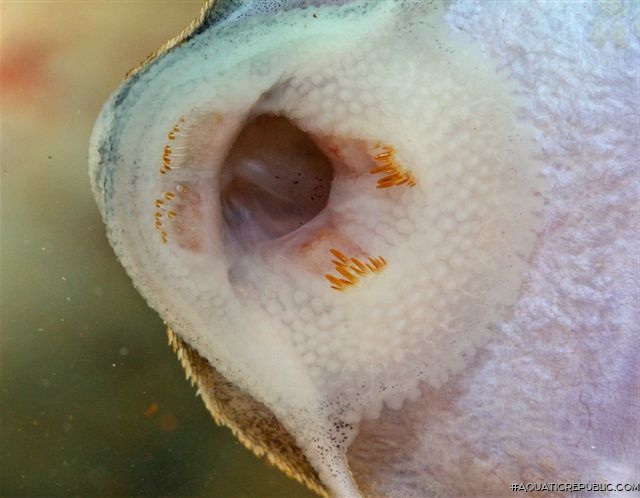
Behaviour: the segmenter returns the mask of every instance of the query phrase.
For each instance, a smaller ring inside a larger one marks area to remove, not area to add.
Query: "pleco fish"
[[[638,324],[637,320],[638,8],[637,3],[515,2],[342,2],[264,1],[208,3],[197,21],[129,75],[105,105],[95,125],[90,148],[91,181],[114,250],[140,292],[167,323],[174,348],[216,420],[229,426],[244,444],[320,494],[335,497],[507,496],[510,482],[638,482]]]

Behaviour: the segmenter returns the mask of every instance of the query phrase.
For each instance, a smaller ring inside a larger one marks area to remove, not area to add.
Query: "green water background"
[[[167,342],[160,318],[149,308],[133,288],[106,241],[103,225],[91,194],[87,172],[87,148],[91,127],[102,103],[127,72],[197,15],[201,2],[1,2],[0,9],[1,218],[0,361],[0,495],[4,497],[204,497],[231,498],[308,497],[315,496],[242,448],[225,428],[216,427],[185,376]]]

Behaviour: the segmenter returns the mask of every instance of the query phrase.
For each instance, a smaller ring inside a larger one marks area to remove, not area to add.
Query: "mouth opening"
[[[331,160],[306,133],[284,116],[269,114],[263,114],[250,119],[241,130],[223,162],[220,179],[220,197],[225,238],[247,250],[256,245],[282,238],[300,229],[316,218],[327,206],[334,177],[334,167]]]

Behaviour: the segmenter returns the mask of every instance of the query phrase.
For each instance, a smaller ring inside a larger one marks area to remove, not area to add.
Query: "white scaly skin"
[[[267,1],[248,19],[214,26],[157,59],[114,94],[95,125],[91,153],[92,181],[113,247],[139,290],[175,331],[230,380],[267,405],[293,435],[334,496],[505,496],[512,481],[574,480],[623,482],[637,479],[637,286],[636,184],[638,27],[632,4],[543,4],[453,2],[450,6],[384,2],[277,12]],[[314,220],[284,238],[246,245],[225,233],[220,204],[222,163],[246,119],[265,112],[284,115],[308,133],[335,163],[329,204]],[[331,248],[360,259],[384,257],[387,267],[360,277],[357,285],[337,291],[323,275],[336,273]],[[368,172],[386,145],[392,147],[393,163],[412,174],[416,184],[376,189],[377,176]]]

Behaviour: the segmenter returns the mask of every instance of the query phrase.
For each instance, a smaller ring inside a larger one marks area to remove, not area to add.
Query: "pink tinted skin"
[[[638,208],[638,33],[631,21],[638,11],[611,3],[601,7],[556,2],[544,5],[463,3],[454,4],[447,17],[453,28],[470,34],[510,77],[516,79],[528,101],[523,112],[534,121],[550,188],[545,198],[545,224],[530,260],[531,271],[508,320],[496,325],[501,333],[472,360],[467,370],[438,390],[425,389],[420,399],[397,411],[385,410],[380,420],[364,423],[349,453],[351,466],[361,487],[371,496],[511,496],[511,483],[585,483],[634,484],[636,492],[575,492],[573,496],[638,496],[639,469]],[[561,491],[539,491],[532,496],[565,496]],[[542,43],[545,50],[533,50]]]

